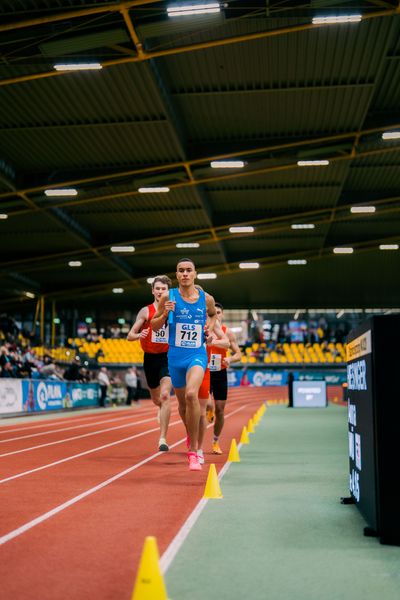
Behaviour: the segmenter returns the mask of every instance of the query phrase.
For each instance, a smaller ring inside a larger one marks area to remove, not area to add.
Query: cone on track
[[[254,424],[252,418],[251,418],[248,423],[247,429],[248,433],[254,433],[255,429],[254,431]]]
[[[249,444],[249,438],[246,426],[244,426],[242,432],[240,440],[241,445],[242,444]]]
[[[164,582],[159,565],[159,556],[156,537],[146,536],[133,592],[131,600],[168,600]]]
[[[210,464],[210,466],[207,480],[203,497],[210,499],[219,499],[223,498],[215,466],[215,464]]]
[[[238,449],[235,438],[232,439],[228,458],[228,462],[240,462],[240,457]]]

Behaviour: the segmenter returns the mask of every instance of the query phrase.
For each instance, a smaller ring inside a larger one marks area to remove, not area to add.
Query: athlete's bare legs
[[[198,398],[198,392],[204,376],[204,371],[202,367],[195,365],[189,369],[186,375],[186,386],[181,388],[175,388],[175,392],[177,396],[179,405],[179,412],[184,423],[189,437],[189,452],[196,453],[197,449],[199,427],[200,411],[200,406]]]
[[[161,379],[160,385],[156,388],[150,389],[150,392],[153,403],[160,408],[160,438],[166,439],[170,417],[171,408],[170,395],[171,388],[172,386],[170,377],[165,377]]]
[[[215,401],[215,415],[214,434],[217,438],[220,435],[224,425],[224,413],[226,401],[216,400]]]

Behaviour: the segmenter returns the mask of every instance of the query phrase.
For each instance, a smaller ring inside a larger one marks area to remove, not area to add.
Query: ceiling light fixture
[[[296,162],[298,166],[325,166],[329,165],[329,160],[300,160]]]
[[[362,19],[362,15],[358,14],[354,14],[352,15],[339,15],[320,17],[316,17],[312,18],[312,24],[342,24],[360,22]]]
[[[375,213],[376,209],[376,207],[374,206],[354,206],[350,208],[351,213],[355,214],[359,213],[360,214]]]
[[[196,242],[188,242],[184,243],[176,243],[176,247],[179,248],[199,248],[200,246],[200,244]]]
[[[25,292],[25,296],[28,298],[33,299],[35,298],[35,294],[31,292]]]
[[[163,187],[142,187],[137,190],[141,193],[168,193],[170,190],[170,188],[165,186]]]
[[[111,246],[110,250],[114,253],[132,253],[135,251],[135,247],[133,246]]]
[[[313,224],[292,224],[291,227],[293,229],[314,229],[315,227],[315,225]]]
[[[46,189],[44,192],[47,197],[69,196],[77,196],[78,192],[77,189],[73,188],[57,188],[55,189]]]
[[[92,63],[74,63],[68,64],[64,63],[58,64],[54,64],[53,66],[56,71],[75,71],[98,70],[102,70],[102,65],[96,61]]]
[[[381,244],[380,246],[379,244],[379,249],[382,250],[398,250],[399,248],[399,244]]]
[[[224,168],[243,168],[245,165],[244,161],[211,161],[210,166],[215,169],[219,168],[223,169]]]
[[[384,140],[399,139],[400,137],[400,131],[390,131],[388,132],[384,132],[382,135],[382,139]]]
[[[0,220],[4,220],[8,219],[8,214],[4,213],[0,213]]]
[[[243,262],[239,263],[239,268],[242,269],[258,269],[260,265],[259,264],[258,262]]]
[[[187,16],[191,15],[219,13],[221,9],[220,4],[215,2],[211,3],[207,3],[186,5],[178,5],[167,7],[167,13],[169,17]]]
[[[113,288],[112,291],[115,294],[119,294],[124,293],[124,288]]]
[[[307,260],[303,259],[291,259],[287,261],[288,265],[305,265],[307,264]]]
[[[217,278],[217,274],[215,273],[199,273],[196,277],[200,280],[215,279]]]
[[[229,232],[232,233],[250,233],[254,232],[255,228],[252,226],[233,226],[229,228]]]
[[[68,264],[68,266],[73,267],[80,267],[82,266],[82,262],[80,261],[69,261]]]
[[[337,247],[333,248],[333,253],[338,254],[352,254],[354,251],[355,250],[351,247]]]

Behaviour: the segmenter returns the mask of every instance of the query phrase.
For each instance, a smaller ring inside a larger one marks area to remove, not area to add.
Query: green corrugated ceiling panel
[[[38,47],[44,56],[60,56],[97,48],[101,48],[115,44],[122,44],[130,41],[130,38],[124,29],[120,28],[106,31],[102,31],[91,34],[71,37],[43,43]]]

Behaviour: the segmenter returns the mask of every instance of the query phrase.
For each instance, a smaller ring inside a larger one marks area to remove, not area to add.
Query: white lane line
[[[159,563],[162,574],[165,575],[190,532],[194,526],[203,510],[208,503],[208,499],[202,498],[196,506],[165,551],[160,559]],[[220,471],[218,476],[219,482],[221,480],[228,470],[231,464],[230,462],[226,462]],[[239,451],[242,445],[242,444],[237,445]],[[238,409],[236,412],[242,409]]]
[[[24,427],[9,429],[7,425],[1,423],[1,418],[0,421],[0,435],[21,431],[27,431],[35,429],[57,425],[63,425],[69,420],[76,422],[86,421],[92,419],[100,419],[102,416],[107,417],[111,410],[106,410],[103,412],[94,413],[84,416],[72,412],[67,413],[63,419],[56,420],[50,419],[46,419],[45,422],[35,425],[28,425]],[[127,406],[126,410],[119,410],[117,414],[136,414],[140,413],[140,416],[151,408],[154,408],[154,404],[151,402],[150,406],[144,406],[133,409]],[[25,416],[40,417],[44,418],[49,417],[49,413],[35,414],[29,413]]]
[[[48,431],[31,434],[25,436],[21,436],[0,440],[0,444],[3,443],[21,440],[30,438],[35,437],[47,435],[70,430],[99,425],[106,423],[113,422],[117,422],[122,420],[131,419],[132,421],[133,414],[125,415],[125,416],[108,419],[103,419],[99,421],[93,421],[89,423],[80,424]],[[139,415],[143,417],[143,414]]]
[[[117,426],[99,430],[92,432],[55,441],[46,443],[31,447],[9,452],[0,454],[0,459],[8,456],[26,452],[67,442],[92,436],[107,432],[114,431],[118,430],[123,428],[130,427],[149,422],[149,421],[156,420],[157,416]]]
[[[0,480],[0,484],[2,484],[21,477],[26,476],[39,471],[58,465],[83,456],[126,442],[143,436],[156,431],[159,431],[159,427],[157,427],[113,442],[82,452],[64,458],[21,473]],[[170,422],[169,427],[183,422],[179,419],[178,421]]]
[[[0,537],[0,545],[1,545],[17,537],[36,526],[90,495],[109,485],[115,481],[121,478],[162,454],[162,452],[158,452],[127,469],[121,472],[92,488],[84,492],[49,511],[28,522],[16,529]],[[177,442],[171,445],[170,449],[174,448],[186,440],[186,436]],[[228,418],[237,412],[244,409],[244,405],[231,413],[227,414],[225,418]]]

